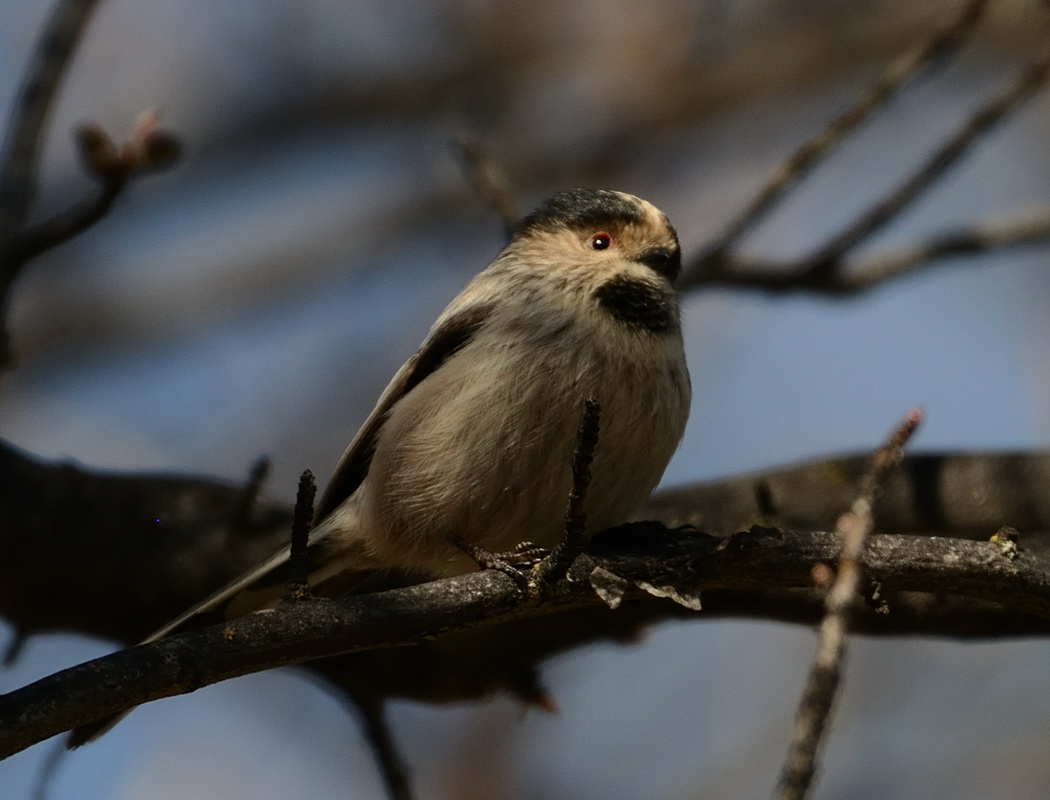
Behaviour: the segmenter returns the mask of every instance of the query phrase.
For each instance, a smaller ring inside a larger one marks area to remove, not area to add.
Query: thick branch
[[[0,601],[0,613],[25,633],[70,629],[125,642],[135,641],[287,543],[292,516],[287,508],[264,500],[246,503],[257,490],[253,482],[243,487],[196,477],[142,474],[99,473],[68,463],[43,463],[0,443]]]
[[[42,463],[0,442],[0,607],[0,614],[25,633],[70,629],[131,644],[286,544],[292,515],[288,509],[262,500],[245,510],[244,498],[257,490],[198,478],[97,472],[66,463]],[[879,507],[878,532],[987,538],[1005,524],[1023,531],[1022,544],[1030,549],[1043,548],[1042,531],[1050,531],[1050,452],[910,455],[888,480]],[[672,526],[688,524],[715,534],[726,534],[760,524],[803,530],[829,530],[854,496],[868,456],[841,456],[664,492],[654,497],[644,515]],[[807,607],[754,597],[750,606],[738,601],[724,612],[780,618],[778,608],[800,608],[794,619],[814,620]],[[956,614],[941,632],[957,636]],[[937,621],[911,628],[937,632]],[[1003,630],[977,623],[971,630]]]
[[[578,563],[568,579],[552,587],[545,598],[524,603],[514,582],[502,574],[486,572],[341,601],[300,602],[110,655],[63,671],[0,698],[0,757],[4,757],[69,728],[156,698],[184,693],[226,679],[266,669],[326,657],[438,638],[470,630],[601,606],[586,577],[595,564],[634,583],[700,585],[704,591],[809,587],[813,564],[835,562],[841,545],[834,533],[756,532],[722,541],[699,534],[667,534],[657,526],[632,526],[626,533],[602,536],[594,544],[595,563]],[[1007,552],[995,543],[948,539],[884,535],[871,538],[866,554],[867,576],[887,588],[956,594],[971,599],[1001,603],[1013,612],[1050,621],[1050,563],[1032,554]],[[628,598],[642,596],[634,589]]]
[[[1027,547],[1043,546],[1032,537],[1050,529],[1050,453],[983,452],[979,453],[930,453],[905,456],[899,468],[888,477],[879,500],[876,532],[987,538],[1005,524],[1023,531]],[[800,530],[825,530],[833,528],[840,513],[851,505],[870,457],[861,454],[821,459],[790,466],[662,492],[650,501],[646,514],[671,526],[689,524],[714,534],[727,534],[758,523]]]

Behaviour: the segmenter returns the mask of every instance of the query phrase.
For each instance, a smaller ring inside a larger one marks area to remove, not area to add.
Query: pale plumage
[[[505,551],[526,540],[551,548],[560,540],[571,481],[571,462],[585,399],[594,396],[601,404],[600,432],[585,504],[589,532],[595,532],[630,520],[658,482],[683,433],[691,399],[674,284],[681,260],[676,235],[663,213],[641,199],[618,192],[575,190],[557,194],[524,221],[502,253],[467,285],[440,316],[418,352],[398,371],[344,454],[317,508],[318,523],[311,535],[312,583],[321,594],[339,594],[384,585],[374,578],[395,571],[400,582],[455,575],[477,567],[452,540],[457,536],[491,551]],[[280,593],[288,554],[283,551],[160,629],[149,641],[218,615],[236,616],[273,604]],[[98,732],[85,730],[82,742]]]

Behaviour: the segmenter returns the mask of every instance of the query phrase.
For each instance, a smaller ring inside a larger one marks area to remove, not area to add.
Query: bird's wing
[[[418,351],[399,369],[380,397],[375,407],[344,453],[316,509],[315,526],[310,535],[309,548],[314,552],[332,530],[321,523],[332,511],[358,488],[367,473],[379,433],[387,413],[394,404],[468,342],[489,315],[489,308],[473,306],[451,315],[433,329]],[[277,592],[287,579],[283,569],[289,561],[289,548],[283,548],[270,558],[244,573],[208,597],[196,604],[145,639],[143,643],[157,640],[180,630],[194,617],[216,616],[228,606],[233,599],[247,590],[265,590],[271,583]]]
[[[421,347],[397,372],[380,397],[375,407],[344,453],[317,507],[315,518],[319,523],[359,487],[368,470],[380,430],[387,414],[395,403],[469,342],[491,313],[491,306],[474,305],[448,315],[435,326]],[[289,558],[289,548],[283,549],[190,608],[143,640],[143,644],[155,641],[187,628],[192,620],[203,624],[220,621],[226,608],[243,592],[260,590],[262,583],[280,586]],[[123,719],[130,709],[117,715],[76,728],[71,733],[66,745],[72,749],[98,738]],[[311,532],[309,546],[312,550],[329,535],[330,529],[321,524]]]
[[[491,306],[473,305],[452,314],[437,324],[419,349],[396,373],[380,397],[375,407],[352,440],[340,460],[316,508],[315,519],[320,521],[357,490],[366,475],[374,453],[378,435],[387,414],[396,402],[469,342],[491,313]]]

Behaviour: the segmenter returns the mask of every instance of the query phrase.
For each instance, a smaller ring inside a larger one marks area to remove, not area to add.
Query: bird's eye
[[[600,251],[605,250],[612,246],[613,240],[612,235],[606,232],[600,232],[595,234],[591,237],[590,242],[592,249]]]

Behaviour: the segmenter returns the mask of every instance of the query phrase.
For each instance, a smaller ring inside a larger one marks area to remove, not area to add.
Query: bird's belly
[[[584,505],[590,533],[627,521],[655,487],[681,435],[682,406],[689,399],[672,382],[632,380],[621,372],[541,363],[534,370],[571,369],[573,373],[560,381],[529,372],[522,364],[500,364],[490,372],[452,382],[435,373],[400,402],[385,424],[367,479],[361,489],[362,522],[377,534],[373,540],[380,557],[393,563],[416,562],[439,574],[457,574],[473,567],[450,541],[456,535],[496,552],[509,550],[526,540],[551,548],[561,540],[572,481],[572,461],[587,396],[595,396],[601,405],[598,439]],[[550,385],[568,386],[571,390],[551,395]],[[442,408],[441,415],[426,415],[425,409]]]

